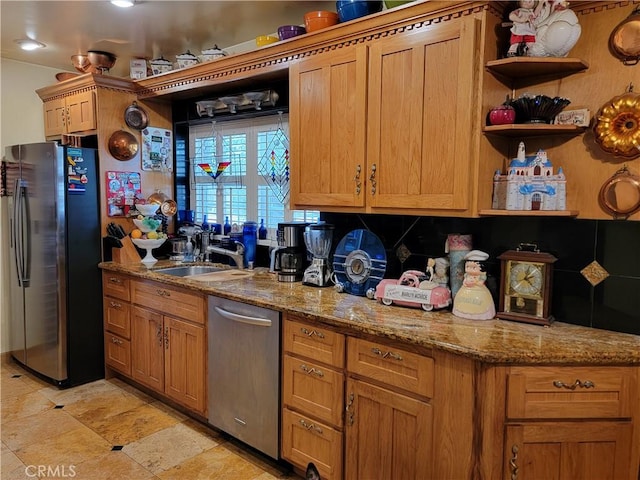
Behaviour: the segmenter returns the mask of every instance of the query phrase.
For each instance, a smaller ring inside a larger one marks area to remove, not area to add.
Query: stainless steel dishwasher
[[[209,320],[208,341],[208,421],[212,425],[275,459],[279,459],[279,404],[280,382],[280,312],[216,297],[210,296],[208,303]]]

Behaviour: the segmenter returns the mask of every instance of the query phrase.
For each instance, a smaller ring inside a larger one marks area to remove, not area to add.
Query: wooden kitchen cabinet
[[[565,480],[580,478],[637,480],[638,472],[632,469],[637,463],[638,452],[633,453],[634,425],[637,421],[639,397],[637,370],[629,367],[538,367],[510,367],[505,380],[506,403],[505,441],[503,459],[503,478],[534,479],[539,478]]]
[[[347,361],[348,375],[346,391],[346,429],[345,479],[372,478],[395,478],[425,480],[433,478],[432,468],[435,461],[432,452],[433,426],[433,407],[429,398],[433,397],[434,375],[434,363],[432,358],[397,348],[349,336],[347,344]]]
[[[69,134],[87,132],[94,132],[97,127],[95,96],[94,91],[90,90],[46,101],[43,105],[45,125],[45,138],[59,137],[63,134]]]
[[[123,275],[105,271],[102,275],[103,279],[103,309],[105,356],[105,365],[126,375],[131,375],[131,345],[130,338],[131,328],[129,284],[129,278]]]
[[[281,447],[282,457],[303,470],[309,462],[313,462],[318,469],[322,478],[329,480],[342,479],[343,448],[344,368],[345,336],[322,326],[309,324],[289,314],[283,323],[283,351],[282,400],[283,406]]]
[[[203,296],[154,282],[133,280],[131,284],[132,324],[131,332],[132,368],[132,378],[185,406],[201,414],[206,413],[206,384],[205,371],[206,359],[205,300]]]
[[[309,57],[293,64],[290,70],[292,173],[292,204],[299,208],[341,209],[341,207],[376,212],[392,209],[417,213],[434,211],[465,211],[471,208],[470,180],[475,164],[473,122],[477,94],[473,84],[479,65],[475,57],[478,22],[473,16],[440,22],[359,45]]]
[[[293,164],[291,170],[291,203],[298,206],[329,207],[365,207],[365,177],[367,170],[365,151],[367,67],[367,47],[362,44],[312,56],[292,64],[289,71],[290,85],[290,110],[291,160]]]
[[[477,21],[472,16],[440,23],[371,42],[369,65],[367,151],[368,167],[367,203],[373,208],[464,210],[470,209],[470,176],[473,169],[473,113],[476,107],[474,80],[478,67],[476,40]]]

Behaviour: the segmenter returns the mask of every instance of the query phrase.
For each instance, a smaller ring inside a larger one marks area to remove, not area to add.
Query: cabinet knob
[[[112,301],[110,301],[110,307],[113,308],[118,308],[118,309],[122,308],[122,305],[120,303]]]
[[[122,345],[123,343],[123,341],[115,337],[112,337],[111,341],[113,342],[111,343],[118,345]]]
[[[116,277],[109,277],[109,281],[110,283],[121,284],[122,282],[120,278]]]
[[[159,296],[166,297],[170,297],[170,292],[167,291],[162,289],[157,289],[156,292]]]

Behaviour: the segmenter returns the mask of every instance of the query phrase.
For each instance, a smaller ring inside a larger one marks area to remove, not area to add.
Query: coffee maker
[[[305,227],[309,224],[304,222],[291,222],[287,223],[278,223],[277,238],[278,247],[272,250],[270,261],[270,271],[277,274],[277,280],[281,282],[294,282],[301,281],[303,276],[304,270],[307,265],[306,256],[306,250],[304,246],[304,235]]]
[[[331,271],[328,258],[330,253],[334,226],[323,222],[307,226],[304,235],[304,239],[307,249],[313,256],[311,265],[305,271],[303,277],[303,284],[321,287],[325,287],[331,285]]]

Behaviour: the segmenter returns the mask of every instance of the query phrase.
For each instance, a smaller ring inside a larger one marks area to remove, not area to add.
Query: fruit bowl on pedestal
[[[146,250],[146,256],[140,262],[147,264],[152,264],[158,261],[152,256],[152,250],[157,248],[161,246],[166,240],[166,238],[150,239],[141,239],[131,238],[132,242],[138,247]]]

